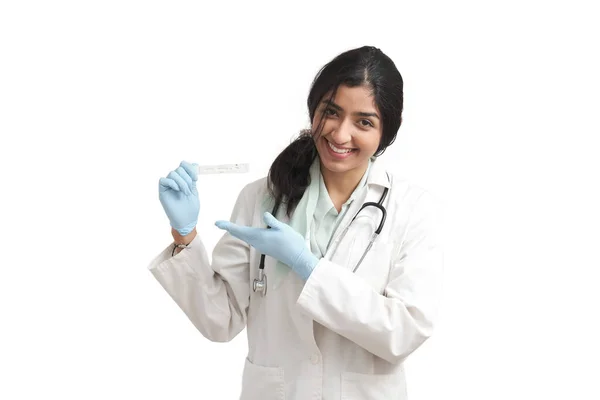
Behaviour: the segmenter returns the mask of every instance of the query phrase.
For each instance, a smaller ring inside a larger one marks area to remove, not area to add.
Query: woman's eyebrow
[[[352,114],[356,116],[369,117],[376,117],[374,118],[380,119],[378,115],[376,113],[364,112],[355,112]],[[343,108],[338,105],[332,101],[330,100],[324,100],[321,102],[337,110],[338,111],[344,111]]]
[[[352,114],[354,115],[366,117],[375,117],[375,118],[379,119],[379,117],[376,113],[360,112],[356,112]]]
[[[326,105],[330,106],[335,109],[339,111],[343,111],[343,109],[338,105],[332,101],[330,100],[323,100],[322,103],[324,103]]]

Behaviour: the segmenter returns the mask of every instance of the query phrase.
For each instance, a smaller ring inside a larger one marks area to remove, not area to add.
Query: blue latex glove
[[[159,183],[159,199],[169,219],[171,227],[184,236],[190,233],[197,224],[200,206],[199,202],[199,198],[196,186],[197,176],[197,164],[193,164],[182,160],[179,167],[171,172],[165,177],[160,178]]]
[[[291,267],[293,271],[306,281],[316,266],[319,260],[311,252],[306,245],[303,237],[290,226],[277,220],[271,213],[267,212],[264,215],[264,222],[272,228],[260,228],[241,226],[235,224],[227,221],[218,221],[214,224],[219,228],[227,231],[232,235],[244,241],[256,249],[260,252],[272,257]]]

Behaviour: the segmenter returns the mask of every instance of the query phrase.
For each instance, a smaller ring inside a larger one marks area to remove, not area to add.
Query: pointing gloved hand
[[[168,217],[172,227],[183,236],[189,234],[197,224],[200,206],[199,202],[199,198],[196,186],[197,176],[197,164],[193,164],[182,160],[179,167],[168,174],[166,178],[162,177],[159,181],[159,198],[164,210]]]
[[[307,246],[303,237],[290,226],[277,220],[271,213],[267,212],[264,215],[264,222],[272,228],[260,228],[241,226],[235,224],[227,221],[218,221],[214,224],[219,228],[227,231],[232,235],[244,241],[256,249],[260,252],[272,257],[291,267],[302,279],[307,280],[319,261],[315,255],[313,255]]]

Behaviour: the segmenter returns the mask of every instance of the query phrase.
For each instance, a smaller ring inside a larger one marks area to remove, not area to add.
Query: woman
[[[228,342],[246,327],[249,347],[242,380],[242,399],[406,399],[406,388],[403,361],[431,335],[441,288],[442,250],[436,230],[435,200],[426,190],[393,176],[376,158],[393,142],[400,126],[403,103],[403,79],[390,58],[374,47],[362,47],[342,53],[322,68],[313,82],[307,102],[313,128],[303,133],[276,158],[267,176],[244,187],[235,204],[230,221],[217,221],[216,226],[226,231],[212,253],[212,263],[195,228],[199,212],[195,165],[185,162],[159,182],[159,198],[170,221],[174,242],[149,265],[151,272],[198,329],[209,341]],[[370,242],[383,219],[384,224],[370,249]],[[361,209],[369,201],[384,207],[386,216],[376,204]],[[264,270],[259,273],[262,258]]]

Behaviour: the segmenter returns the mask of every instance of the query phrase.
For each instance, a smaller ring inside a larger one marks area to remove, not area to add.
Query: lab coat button
[[[315,364],[317,364],[319,361],[319,355],[317,354],[313,354],[310,358],[312,363]]]

